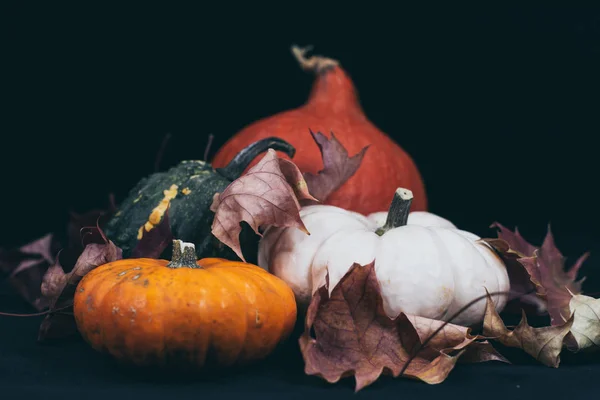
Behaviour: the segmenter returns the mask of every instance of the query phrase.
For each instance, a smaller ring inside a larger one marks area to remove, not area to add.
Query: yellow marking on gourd
[[[150,215],[148,222],[153,225],[155,225],[159,223],[161,218],[161,214],[160,210],[156,209],[154,209]]]
[[[171,201],[177,196],[178,190],[178,185],[172,184],[169,189],[163,191],[164,197],[156,207],[152,211],[147,222],[140,228],[138,232],[137,239],[139,240],[143,237],[144,231],[148,232],[154,228],[155,226],[159,224]]]
[[[140,195],[135,199],[133,201],[134,204],[141,200],[142,196],[142,194],[138,194]]]
[[[191,178],[188,179],[195,179],[200,178],[201,175],[207,175],[211,173],[211,171],[206,170],[202,170],[200,171],[199,171],[195,174],[189,177]]]
[[[182,189],[182,194],[187,195],[188,195],[192,192],[191,191],[187,186],[186,188]]]

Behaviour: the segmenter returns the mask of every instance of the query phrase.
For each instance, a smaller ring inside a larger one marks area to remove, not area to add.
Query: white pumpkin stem
[[[167,267],[172,268],[200,268],[197,263],[197,257],[194,244],[186,242],[177,239],[173,241],[173,248],[171,261],[167,265]]]
[[[391,229],[407,225],[408,217],[413,198],[413,194],[411,190],[403,188],[398,188],[395,193],[388,212],[386,222],[383,227],[379,228],[376,232],[380,236]]]

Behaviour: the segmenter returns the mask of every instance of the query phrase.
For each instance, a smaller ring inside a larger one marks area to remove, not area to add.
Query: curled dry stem
[[[478,302],[485,299],[489,296],[500,295],[510,295],[510,292],[506,291],[497,291],[499,292],[486,293],[486,295],[482,295],[474,299],[468,303],[456,312],[433,332],[430,336],[419,345],[417,347],[415,351],[411,354],[409,358],[405,363],[398,376],[403,376],[405,372],[409,366],[412,360],[414,360],[422,349],[426,347],[431,340],[439,333],[449,324],[460,315],[469,308]],[[533,291],[530,292],[526,293],[525,292],[522,296],[533,293]]]
[[[312,46],[307,46],[302,48],[294,44],[291,48],[293,54],[303,70],[307,71],[311,71],[319,74],[325,71],[335,67],[339,65],[338,61],[333,59],[322,56],[316,55],[307,58],[306,53],[312,50]]]
[[[69,308],[73,306],[73,305],[72,301],[70,303],[62,307],[54,309],[49,309],[45,311],[36,313],[24,314],[18,313],[14,313],[0,312],[0,316],[17,317],[32,317],[43,316],[49,314],[61,313],[61,311],[62,311]],[[69,313],[62,313],[65,314],[71,314]]]

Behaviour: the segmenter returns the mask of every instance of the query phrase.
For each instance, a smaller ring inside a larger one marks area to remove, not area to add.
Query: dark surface
[[[185,159],[202,158],[209,133],[216,135],[212,151],[251,121],[304,103],[313,78],[299,69],[288,48],[293,44],[314,44],[316,53],[339,59],[357,86],[364,109],[371,120],[400,143],[414,158],[424,177],[430,202],[430,210],[481,236],[493,234],[487,227],[496,220],[511,228],[517,224],[526,238],[539,245],[550,222],[559,248],[571,261],[587,250],[593,251],[581,272],[588,277],[583,289],[600,293],[598,180],[597,175],[600,96],[600,13],[598,8],[539,8],[503,9],[442,7],[415,8],[336,8],[290,3],[293,8],[246,9],[228,4],[226,10],[149,7],[88,8],[49,4],[19,8],[4,5],[1,90],[2,180],[0,246],[17,246],[51,231],[64,231],[69,212],[107,206],[109,191],[120,201],[141,177],[151,173],[163,136],[173,134],[160,165],[163,170]],[[140,394],[153,398],[210,398],[327,397],[352,394],[352,380],[332,386],[302,374],[302,364],[293,341],[289,352],[259,366],[208,382],[178,383],[124,372],[77,341],[42,346],[35,343],[40,318],[0,318],[0,398],[59,398],[80,394],[102,399]],[[448,397],[593,399],[600,390],[598,363],[580,364],[565,361],[557,371],[536,364],[459,366],[443,385],[431,386],[409,381],[385,379],[360,393],[358,397],[438,399]],[[33,312],[4,287],[0,303],[2,311]]]
[[[62,399],[72,396],[83,396],[87,399],[104,399],[117,396],[141,395],[148,399],[175,398],[179,399],[250,398],[329,399],[333,396],[351,396],[354,392],[354,379],[349,378],[332,385],[316,377],[306,376],[303,371],[303,364],[296,341],[292,340],[265,361],[247,368],[219,374],[199,374],[193,378],[179,378],[173,375],[153,373],[122,367],[108,357],[96,353],[78,337],[60,342],[36,343],[37,331],[41,318],[32,317],[12,320],[0,319],[0,384],[3,399],[35,398]],[[513,364],[491,363],[458,365],[443,384],[430,385],[410,380],[385,377],[359,392],[356,398],[419,398],[424,399],[470,397],[489,399],[518,399],[552,397],[548,398],[592,399],[597,397],[600,362],[599,357],[565,354],[559,369],[545,367],[526,356],[522,352],[498,347]],[[3,293],[0,298],[3,308],[13,311],[26,310],[21,303]]]

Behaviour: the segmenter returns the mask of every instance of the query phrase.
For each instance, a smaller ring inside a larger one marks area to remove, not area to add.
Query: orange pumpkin
[[[139,366],[209,366],[223,367],[246,364],[266,357],[291,334],[296,320],[297,310],[293,292],[283,281],[255,265],[217,258],[197,259],[193,244],[174,240],[172,261],[157,259],[123,259],[103,265],[89,272],[78,284],[74,298],[74,314],[78,329],[85,340],[96,350],[109,353],[119,360]]]

